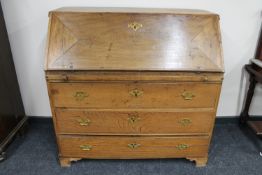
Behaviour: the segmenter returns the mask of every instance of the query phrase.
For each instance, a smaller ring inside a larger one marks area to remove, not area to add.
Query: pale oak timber
[[[186,158],[195,161],[197,166],[204,166],[207,162],[209,144],[211,139],[224,71],[219,23],[219,15],[199,10],[124,8],[71,8],[67,7],[49,12],[49,30],[46,53],[45,72],[57,141],[61,166],[70,166],[71,162],[85,158],[102,159],[133,159],[156,158]]]

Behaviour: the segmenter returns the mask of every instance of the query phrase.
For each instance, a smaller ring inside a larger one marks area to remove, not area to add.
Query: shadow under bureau
[[[57,141],[61,166],[70,166],[71,161],[76,161],[83,158],[102,159],[134,159],[157,158],[186,158],[196,162],[196,166],[205,166],[207,162],[209,145],[213,129],[223,76],[223,65],[218,15],[204,11],[192,10],[156,9],[110,8],[62,8],[50,12],[49,29],[46,62],[46,77]]]

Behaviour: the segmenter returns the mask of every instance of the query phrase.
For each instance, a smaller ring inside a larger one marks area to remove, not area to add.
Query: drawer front
[[[58,137],[60,148],[60,154],[64,157],[96,158],[167,158],[184,157],[188,156],[193,157],[202,157],[207,155],[208,149],[209,137],[118,137],[110,136],[106,137],[102,136],[72,137],[70,136],[60,136]]]
[[[49,86],[53,101],[54,107],[77,107],[100,108],[211,108],[215,107],[217,96],[220,88],[220,84],[196,83],[185,83],[181,84],[175,83],[50,83]]]
[[[57,127],[57,131],[61,134],[91,134],[93,135],[98,134],[102,135],[104,134],[108,135],[111,134],[115,135],[134,134],[165,134],[169,135],[186,134],[209,134],[213,126],[214,116],[214,112],[161,112],[125,111],[121,111],[93,110],[85,110],[57,109],[56,112]]]

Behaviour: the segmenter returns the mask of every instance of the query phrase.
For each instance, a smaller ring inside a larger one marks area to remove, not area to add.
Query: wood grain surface
[[[199,10],[120,8],[89,8],[73,7],[50,11],[49,30],[46,53],[46,61],[45,72],[57,141],[61,166],[70,166],[71,162],[86,158],[126,159],[145,158],[185,158],[196,162],[196,166],[205,166],[208,158],[208,148],[210,143],[223,77],[224,70],[219,22],[219,15]]]
[[[158,70],[181,71],[223,72],[223,64],[221,50],[221,43],[219,25],[219,17],[213,14],[207,15],[200,15],[194,14],[182,15],[159,13],[155,14],[139,13],[107,13],[99,12],[95,13],[81,12],[60,12],[53,11],[51,14],[50,30],[46,70]],[[136,23],[139,28],[134,29],[131,26]]]
[[[60,134],[104,135],[209,135],[214,121],[214,112],[212,111],[190,112],[186,111],[174,112],[159,112],[155,110],[142,111],[128,110],[121,110],[117,111],[113,110],[100,110],[68,109],[56,109],[56,116],[58,132]]]
[[[50,83],[49,85],[53,98],[55,107],[76,107],[99,108],[211,108],[215,107],[215,103],[220,89],[220,84],[196,83],[184,83],[182,84],[170,83],[106,83],[100,82],[102,83]],[[189,93],[193,94],[192,99],[187,100],[183,95]],[[81,94],[86,97],[82,99],[76,98],[76,94]],[[133,90],[142,93],[138,96],[132,95]]]
[[[59,136],[60,151],[64,157],[71,157],[96,158],[123,158],[127,159],[134,158],[172,158],[192,156],[195,157],[202,157],[206,156],[208,149],[208,137],[117,137],[109,136],[105,137],[101,136],[80,137],[78,136],[74,137],[66,136]],[[89,146],[90,150],[82,150],[82,146]],[[138,145],[133,148],[128,145]]]

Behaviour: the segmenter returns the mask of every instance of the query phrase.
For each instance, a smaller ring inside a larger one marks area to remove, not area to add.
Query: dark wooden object
[[[262,68],[254,64],[249,64],[245,65],[246,72],[248,72],[250,76],[249,81],[250,82],[249,87],[244,105],[243,110],[240,116],[240,121],[242,124],[246,124],[246,123],[255,131],[257,135],[262,135],[262,122],[260,121],[252,121],[252,120],[249,115],[249,110],[250,106],[254,93],[255,88],[257,83],[262,83]],[[262,60],[262,28],[260,34],[260,35],[256,52],[255,56],[255,60],[256,59]]]
[[[4,151],[7,146],[17,133],[21,130],[25,123],[26,118],[20,92],[15,69],[14,64],[12,59],[12,55],[9,42],[2,10],[0,3],[0,161],[5,159],[5,155]]]

